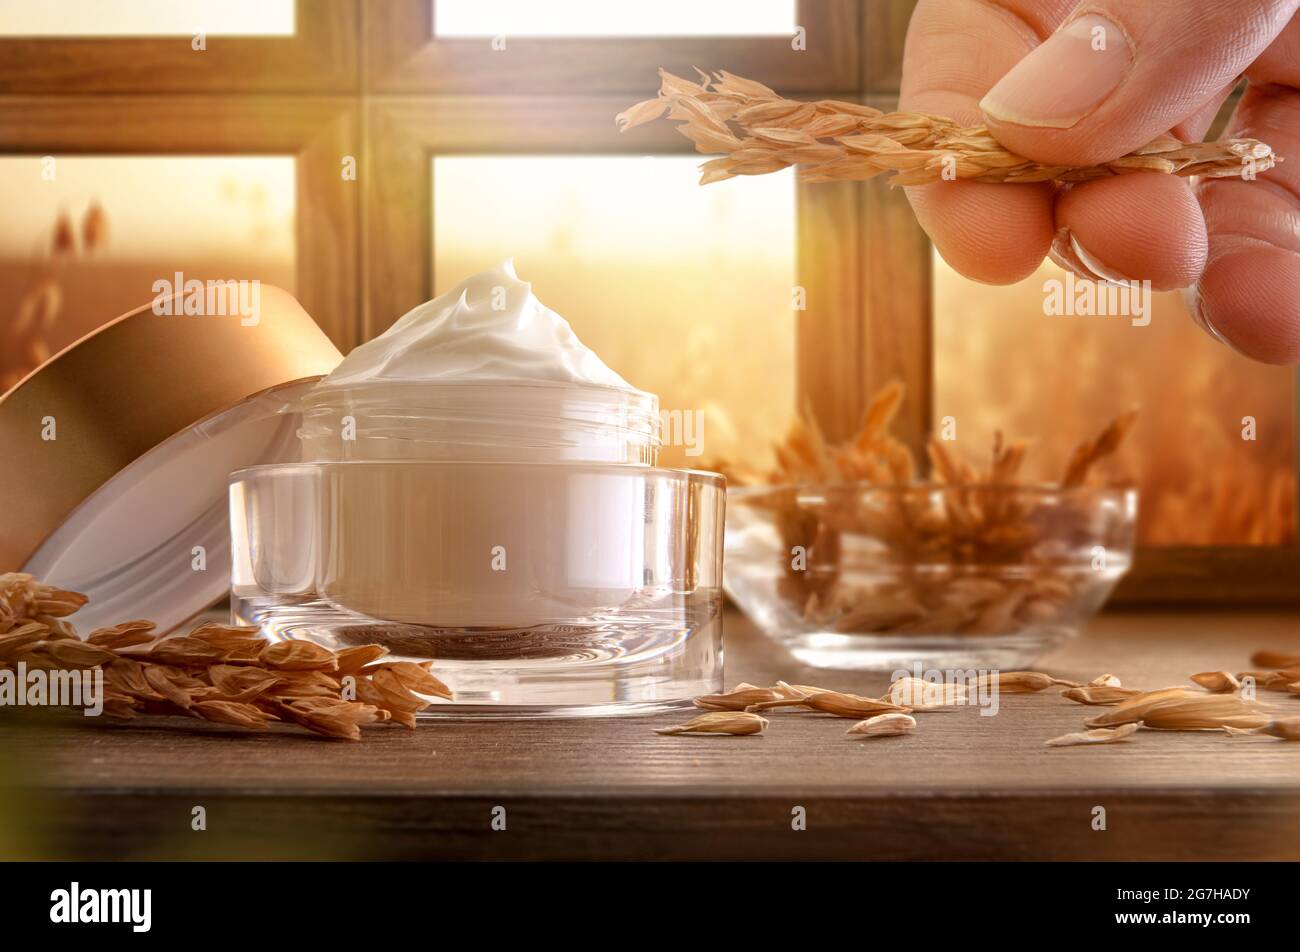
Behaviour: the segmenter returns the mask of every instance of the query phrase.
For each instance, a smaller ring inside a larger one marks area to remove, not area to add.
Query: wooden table
[[[1075,729],[1093,711],[1047,694],[1002,697],[1000,714],[982,718],[974,707],[920,715],[914,736],[861,740],[844,735],[847,720],[777,711],[766,735],[755,737],[659,737],[650,730],[684,716],[538,722],[445,722],[418,729],[372,728],[358,745],[284,732],[246,736],[208,724],[152,717],[128,723],[49,714],[33,725],[0,711],[0,848],[14,855],[66,858],[363,858],[918,859],[947,858],[1072,859],[1300,859],[1300,744],[1214,733],[1139,732],[1132,741],[1111,746],[1046,750],[1043,740]],[[1300,629],[1293,614],[1104,614],[1078,639],[1043,661],[1039,668],[1078,681],[1113,671],[1129,686],[1166,687],[1197,671],[1246,668],[1251,651],[1264,646],[1300,651]],[[761,637],[742,616],[730,614],[726,626],[728,683],[786,680],[866,693],[883,691],[885,677],[805,669]],[[1264,693],[1282,709],[1300,714],[1300,698]],[[206,831],[192,830],[195,806],[205,810]],[[1105,808],[1106,830],[1093,830],[1095,806]],[[505,831],[491,828],[496,807],[505,807]],[[791,828],[801,806],[807,829]]]

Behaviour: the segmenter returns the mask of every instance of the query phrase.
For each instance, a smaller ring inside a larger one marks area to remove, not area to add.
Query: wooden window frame
[[[192,50],[192,37],[0,37],[0,94],[45,93],[80,93],[92,87],[96,93],[343,93],[359,91],[358,0],[295,0],[295,33],[291,36],[208,36],[204,51]]]
[[[0,103],[0,153],[39,155],[290,155],[295,159],[296,297],[332,339],[345,350],[357,343],[356,316],[359,291],[357,240],[360,226],[358,182],[343,180],[342,157],[358,154],[359,134],[355,99],[316,97],[199,98],[184,96],[42,96],[38,97],[5,97]]]
[[[796,51],[788,37],[674,37],[506,38],[506,49],[493,51],[488,38],[439,38],[434,35],[435,9],[429,0],[365,0],[362,12],[363,59],[366,90],[380,93],[469,94],[643,93],[654,84],[658,67],[693,76],[695,67],[722,68],[763,77],[772,86],[793,92],[856,88],[859,70],[858,43],[859,0],[798,0],[797,23],[806,30],[807,51]]]

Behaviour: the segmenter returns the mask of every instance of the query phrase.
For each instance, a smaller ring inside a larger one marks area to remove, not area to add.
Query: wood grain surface
[[[370,729],[360,744],[337,743],[282,730],[246,736],[217,726],[157,717],[126,723],[50,714],[22,724],[6,710],[0,730],[0,849],[14,855],[67,858],[718,859],[1300,859],[1300,745],[1213,733],[1140,732],[1131,742],[1107,747],[1044,749],[1043,740],[1081,727],[1092,711],[1048,694],[1004,697],[993,718],[971,708],[922,714],[914,736],[856,740],[843,734],[850,722],[812,714],[776,712],[766,735],[753,737],[659,737],[651,728],[685,719],[686,714],[599,720],[434,723],[416,730]],[[1104,614],[1077,640],[1045,659],[1040,669],[1080,681],[1111,671],[1136,688],[1175,685],[1195,670],[1247,668],[1250,651],[1265,646],[1300,650],[1300,632],[1289,614],[1162,614]],[[882,691],[886,677],[804,669],[733,613],[727,620],[728,682],[788,680],[866,693]],[[1280,709],[1300,714],[1300,698],[1265,693]],[[205,807],[207,831],[191,830],[193,807]],[[506,830],[490,828],[494,807],[505,807]],[[1096,806],[1106,809],[1107,830],[1091,829]],[[796,806],[806,812],[807,830],[791,829]]]

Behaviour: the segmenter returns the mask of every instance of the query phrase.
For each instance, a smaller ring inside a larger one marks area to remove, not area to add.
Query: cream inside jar
[[[508,262],[469,278],[449,292],[410,311],[381,336],[355,349],[303,402],[303,458],[308,461],[415,460],[618,463],[655,465],[659,443],[657,396],[634,389],[580,342],[565,319],[541,303]]]

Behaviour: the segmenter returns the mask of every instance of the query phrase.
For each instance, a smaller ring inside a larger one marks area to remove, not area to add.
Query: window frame
[[[795,51],[788,37],[584,37],[578,38],[506,37],[506,49],[493,51],[488,38],[439,38],[434,35],[435,6],[428,0],[365,0],[362,12],[362,39],[365,89],[380,93],[473,94],[645,93],[659,67],[692,76],[695,68],[726,68],[739,74],[762,75],[769,84],[792,92],[856,88],[860,66],[858,56],[859,0],[797,0],[797,21],[806,31],[808,51]],[[812,58],[816,66],[810,71],[800,57]]]
[[[236,155],[287,154],[295,159],[295,296],[337,345],[346,350],[358,342],[355,318],[360,287],[356,238],[360,223],[358,183],[342,179],[342,158],[358,152],[358,124],[354,100],[328,97],[300,98],[260,97],[255,100],[179,96],[42,96],[4,98],[0,105],[0,153],[30,155]]]
[[[342,93],[359,91],[359,0],[295,0],[295,33],[291,36],[208,36],[204,51],[193,50],[191,36],[147,37],[0,37],[0,94],[77,93],[93,88],[96,93]]]

